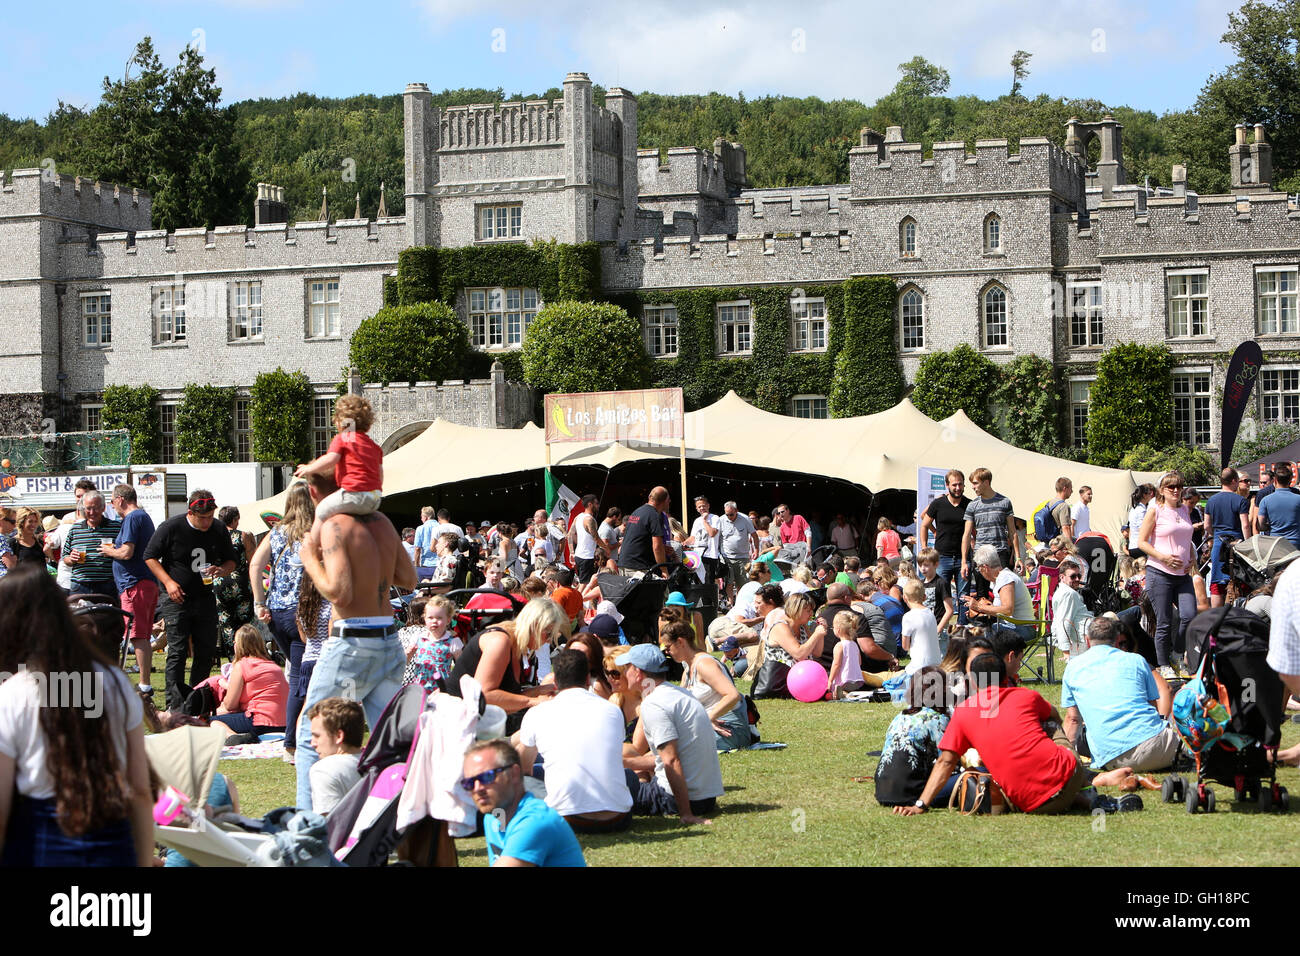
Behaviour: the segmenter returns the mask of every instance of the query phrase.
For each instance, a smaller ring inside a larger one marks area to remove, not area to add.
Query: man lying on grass
[[[920,798],[911,806],[896,806],[893,813],[913,816],[924,812],[958,766],[961,755],[974,746],[986,767],[1012,805],[1026,813],[1057,813],[1098,808],[1110,811],[1141,808],[1140,798],[1130,794],[1120,802],[1096,793],[1095,786],[1122,786],[1134,776],[1127,766],[1091,777],[1060,733],[1060,714],[1033,689],[1008,686],[1005,662],[988,652],[975,658],[968,667],[968,679],[977,691],[955,708],[940,743],[940,754]],[[1057,725],[1057,738],[1049,737],[1042,724],[1050,721]]]

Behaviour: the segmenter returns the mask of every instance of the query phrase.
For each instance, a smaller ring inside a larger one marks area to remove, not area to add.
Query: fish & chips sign
[[[575,442],[638,441],[656,443],[676,442],[684,438],[684,408],[681,388],[627,391],[559,394],[548,394],[545,398],[545,439],[547,443]]]

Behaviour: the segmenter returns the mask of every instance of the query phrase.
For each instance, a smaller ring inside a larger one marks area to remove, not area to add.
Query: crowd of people
[[[1135,491],[1116,579],[1124,608],[1101,614],[1084,597],[1089,575],[1110,575],[1081,556],[1092,531],[1092,491],[1063,477],[1032,521],[1019,520],[985,468],[949,474],[944,493],[901,524],[881,515],[872,528],[842,512],[824,524],[780,504],[767,515],[696,496],[690,529],[670,518],[671,495],[658,486],[629,514],[584,495],[567,523],[540,509],[523,522],[454,523],[449,509],[424,508],[420,525],[399,532],[377,509],[383,466],[367,434],[372,412],[364,400],[348,395],[336,404],[338,437],[324,456],[299,468],[279,521],[259,542],[239,527],[240,513],[200,488],[189,495],[186,512],[155,525],[128,484],[105,493],[79,482],[76,512],[60,522],[24,507],[0,536],[0,670],[19,675],[60,671],[94,674],[108,689],[108,721],[84,721],[72,707],[39,705],[36,681],[14,678],[0,685],[0,835],[5,863],[153,862],[151,782],[142,744],[145,724],[156,720],[150,663],[157,631],[166,645],[163,719],[199,708],[237,744],[280,733],[295,769],[297,809],[328,815],[357,782],[363,737],[404,684],[459,697],[463,677],[474,677],[486,703],[505,711],[505,737],[467,750],[459,783],[481,812],[490,861],[502,865],[582,865],[577,834],[625,830],[636,815],[676,815],[685,825],[709,825],[724,794],[721,753],[760,744],[756,699],[893,700],[901,710],[890,723],[876,775],[876,800],[907,816],[944,804],[965,770],[989,774],[1007,805],[1032,813],[1140,808],[1136,793],[1179,757],[1179,738],[1169,720],[1175,682],[1186,676],[1186,627],[1199,609],[1242,598],[1224,570],[1224,548],[1259,530],[1300,542],[1300,500],[1286,464],[1251,501],[1230,469],[1204,509],[1176,472]],[[1059,710],[1019,680],[1023,658],[1040,632],[1043,588],[1051,588],[1050,639],[1067,661]],[[70,597],[120,608],[138,677],[133,684],[105,651],[84,640]],[[1289,572],[1266,589],[1274,613],[1272,666],[1300,693],[1300,635],[1277,610],[1300,598],[1300,572]],[[649,581],[663,588],[664,598],[649,616],[628,620],[617,596]],[[453,602],[447,590],[483,585],[468,601]]]

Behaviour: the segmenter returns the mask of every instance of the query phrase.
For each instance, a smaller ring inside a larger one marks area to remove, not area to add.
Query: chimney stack
[[[1272,168],[1271,145],[1266,141],[1264,125],[1260,122],[1253,125],[1254,140],[1248,144],[1247,137],[1250,126],[1241,122],[1235,126],[1235,144],[1229,149],[1232,181],[1234,192],[1271,191]]]
[[[257,199],[255,205],[255,226],[280,223],[286,223],[288,219],[288,211],[283,187],[265,183],[257,183]]]

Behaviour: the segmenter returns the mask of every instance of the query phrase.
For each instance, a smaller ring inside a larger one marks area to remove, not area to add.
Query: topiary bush
[[[386,385],[391,382],[441,381],[461,377],[469,355],[468,330],[452,309],[440,302],[424,302],[386,308],[361,322],[350,341],[349,362],[365,382],[379,382]]]
[[[278,368],[274,371],[259,374],[250,390],[250,421],[252,433],[252,456],[255,461],[277,461],[301,463],[311,459],[312,404],[314,395],[309,379],[301,370],[290,373]]]
[[[232,441],[234,391],[230,388],[208,385],[189,384],[185,386],[181,401],[176,412],[176,430],[177,460],[181,463],[231,462],[235,459]]]
[[[1115,346],[1103,355],[1097,364],[1097,377],[1091,389],[1087,429],[1089,456],[1093,464],[1114,467],[1133,449],[1144,444],[1154,448],[1167,448],[1175,443],[1172,389],[1172,355],[1166,346],[1145,346],[1129,343]]]
[[[939,351],[925,357],[918,370],[911,399],[918,409],[935,420],[944,419],[962,409],[974,423],[985,429],[990,428],[989,404],[1000,382],[1000,372],[993,362],[968,345],[963,344],[948,352]]]
[[[845,417],[878,413],[894,406],[900,399],[905,383],[898,357],[895,336],[895,308],[896,288],[892,279],[886,276],[849,279],[844,284],[843,299],[844,321],[843,341],[836,357],[828,404],[832,417]]]
[[[157,463],[161,457],[161,440],[160,421],[157,403],[159,394],[156,388],[147,385],[135,387],[119,385],[105,387],[101,415],[101,426],[103,430],[126,429],[130,436],[130,464],[136,465]]]
[[[994,393],[993,400],[1006,409],[1001,438],[1020,447],[1035,450],[1056,445],[1060,439],[1061,410],[1063,398],[1060,378],[1051,362],[1036,355],[1023,355],[1000,370],[1001,381]]]
[[[650,378],[650,368],[641,337],[640,323],[620,307],[605,303],[561,301],[543,307],[524,335],[522,361],[525,383],[543,392],[583,392],[644,388]]]

